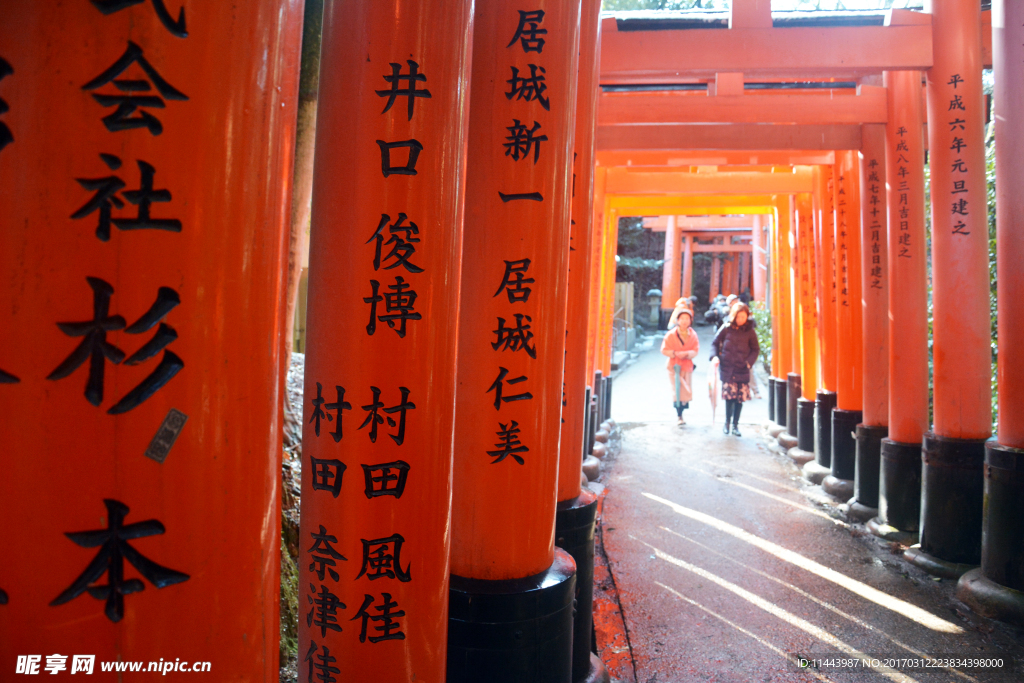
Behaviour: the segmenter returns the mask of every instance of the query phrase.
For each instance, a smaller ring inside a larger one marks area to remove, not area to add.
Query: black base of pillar
[[[777,379],[774,387],[775,393],[775,420],[776,424],[782,427],[786,427],[787,393],[787,382],[781,379]]]
[[[881,440],[888,435],[888,426],[871,426],[860,424],[856,428],[856,465],[854,483],[854,501],[865,508],[877,510],[871,517],[876,515],[879,502],[879,483],[881,452]]]
[[[557,503],[555,531],[556,545],[570,554],[576,563],[576,593],[572,656],[572,679],[574,683],[587,680],[591,669],[591,635],[593,623],[592,605],[593,601],[594,535],[598,497],[585,488],[576,499]]]
[[[998,584],[1017,591],[1024,591],[1024,450],[1012,448],[990,440],[986,445],[986,452],[984,472],[984,516],[982,534],[981,567],[985,577]]]
[[[813,454],[814,450],[814,419],[815,401],[803,398],[799,398],[797,408],[797,428],[798,448],[802,450]]]
[[[921,444],[903,443],[884,438],[881,443],[881,457],[879,491],[879,506],[878,531],[869,526],[875,534],[885,538],[893,535],[894,531],[916,535],[919,529],[921,485]]]
[[[817,461],[813,460],[803,464],[802,470],[804,478],[813,484],[821,484],[826,477],[830,476],[831,472],[829,468],[821,466]]]
[[[776,403],[775,399],[776,393],[776,386],[777,380],[773,377],[769,377],[768,382],[768,421],[777,423],[775,412],[775,407]]]
[[[556,547],[553,565],[543,573],[522,579],[491,581],[451,576],[449,594],[449,629],[447,649],[447,683],[476,683],[483,680],[492,683],[572,683],[573,602],[576,583],[576,568],[572,556]]]
[[[835,408],[832,412],[831,463],[831,477],[827,477],[823,483],[827,492],[839,498],[845,503],[853,494],[853,482],[856,470],[856,441],[854,435],[857,426],[862,418],[862,413],[858,411],[852,411]],[[832,485],[825,486],[827,482]]]
[[[584,458],[592,452],[591,433],[591,388],[588,384],[585,389],[584,414],[584,431],[583,450],[582,457]]]
[[[975,612],[985,617],[995,619],[1024,628],[1024,593],[1002,585],[986,577],[983,569],[979,568],[967,572],[960,577],[956,592],[957,598],[966,604]]]
[[[837,396],[835,392],[819,390],[816,394],[814,421],[814,450],[817,466],[831,470],[831,427],[832,411],[836,406]]]
[[[798,431],[798,401],[802,392],[802,383],[800,374],[795,373],[790,373],[787,375],[786,388],[787,399],[786,408],[786,432],[795,438]]]
[[[930,432],[925,434],[922,446],[922,486],[920,536],[921,551],[941,561],[961,565],[979,565],[981,558],[981,537],[983,517],[983,505],[985,441],[949,438]]]
[[[976,564],[952,562],[926,552],[922,549],[920,544],[915,544],[906,550],[903,555],[905,560],[934,576],[954,580],[958,580],[969,571],[979,568]]]
[[[592,394],[589,409],[589,419],[587,435],[587,440],[588,446],[586,452],[588,455],[592,453],[596,442],[596,434],[599,422],[598,418],[599,404],[598,397]]]
[[[613,382],[612,376],[605,379],[605,396],[603,408],[604,412],[602,422],[606,421],[611,419],[611,405]]]

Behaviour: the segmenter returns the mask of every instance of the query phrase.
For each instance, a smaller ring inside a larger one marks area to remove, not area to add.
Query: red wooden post
[[[285,254],[296,119],[302,8],[300,0],[270,0],[257,12],[241,12],[226,3],[169,3],[171,15],[159,3],[59,3],[0,4],[0,205],[0,409],[4,471],[0,481],[5,543],[11,548],[0,565],[0,677],[9,681],[19,656],[34,674],[55,654],[54,673],[99,673],[101,662],[153,661],[165,674],[206,669],[210,679],[276,680],[278,673],[282,367]],[[75,655],[96,657],[86,670],[76,667]]]

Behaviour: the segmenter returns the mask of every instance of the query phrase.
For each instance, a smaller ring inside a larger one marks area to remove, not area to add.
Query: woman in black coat
[[[717,333],[712,343],[712,361],[718,358],[723,397],[726,401],[726,419],[724,429],[725,434],[730,434],[730,422],[732,423],[731,434],[739,436],[738,424],[743,402],[749,400],[751,395],[749,383],[753,365],[760,351],[755,329],[754,321],[750,318],[749,308],[739,300],[732,304],[729,317]]]

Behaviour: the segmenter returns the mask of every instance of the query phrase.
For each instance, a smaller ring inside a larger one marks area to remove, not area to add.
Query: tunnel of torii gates
[[[754,298],[769,301],[772,319],[770,433],[877,535],[913,543],[907,559],[940,576],[960,576],[960,597],[982,614],[1024,624],[1024,366],[998,356],[999,427],[991,439],[989,289],[982,68],[994,66],[1000,345],[1024,349],[1024,319],[1007,308],[1024,297],[1024,3],[945,0],[857,25],[777,26],[765,0],[734,0],[727,30],[599,16],[599,0],[538,0],[525,9],[510,0],[362,0],[325,4],[318,90],[300,86],[304,2],[263,0],[262,11],[236,13],[228,3],[3,3],[0,36],[0,393],[4,562],[0,564],[0,667],[30,671],[53,653],[112,660],[205,660],[239,680],[277,680],[281,434],[291,222],[312,195],[301,485],[299,675],[322,681],[582,681],[607,675],[590,650],[595,495],[581,485],[580,468],[608,411],[617,225],[621,216],[662,217],[668,248],[664,308],[687,291],[692,253],[746,254]],[[930,162],[934,380],[929,388],[924,162]],[[315,163],[307,116],[316,111]]]

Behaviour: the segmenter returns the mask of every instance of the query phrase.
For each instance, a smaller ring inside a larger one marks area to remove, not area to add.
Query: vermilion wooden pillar
[[[0,566],[0,677],[10,681],[20,655],[31,674],[41,673],[53,654],[62,674],[101,672],[100,662],[171,658],[172,674],[182,663],[211,662],[208,677],[269,681],[278,676],[281,429],[285,247],[296,120],[302,1],[263,2],[262,12],[237,12],[227,3],[168,3],[174,14],[163,12],[163,3],[121,3],[103,13],[95,3],[4,3],[0,8],[0,257],[0,386],[3,536],[9,550]],[[95,655],[92,669],[75,671],[74,655]],[[260,81],[252,77],[254,63],[263,64]]]
[[[568,300],[566,317],[565,354],[555,537],[556,545],[570,554],[577,565],[577,590],[573,624],[572,681],[584,681],[604,673],[604,665],[591,651],[594,550],[594,531],[597,509],[597,495],[581,487],[581,468],[585,438],[584,429],[588,404],[586,387],[589,378],[586,365],[587,311],[589,302],[593,200],[594,145],[597,106],[600,41],[600,0],[585,0],[582,4],[575,127],[574,177],[572,186]]]
[[[795,447],[799,432],[798,419],[799,399],[802,393],[801,363],[802,359],[800,316],[800,276],[798,236],[799,226],[796,195],[788,195],[789,215],[788,235],[784,236],[789,246],[788,281],[789,315],[786,320],[790,341],[790,370],[787,376],[787,434],[791,437],[791,441],[784,444],[787,448]]]
[[[814,422],[814,459],[803,466],[805,478],[818,483],[831,472],[831,414],[836,402],[836,345],[834,219],[834,192],[831,166],[815,166],[812,175],[814,182],[814,247],[816,266],[816,294],[815,298],[819,357],[819,387],[815,395]]]
[[[788,428],[788,375],[796,371],[793,362],[793,328],[791,320],[793,313],[790,276],[791,258],[790,226],[792,222],[788,195],[774,196],[776,210],[776,237],[778,248],[778,257],[775,261],[777,282],[776,299],[773,303],[773,308],[777,307],[778,311],[776,318],[778,325],[778,349],[779,363],[776,390],[776,415],[778,424]],[[792,429],[797,429],[793,424]]]
[[[694,237],[689,235],[683,235],[683,255],[681,297],[689,297],[692,295],[693,263],[693,253]]]
[[[889,359],[886,181],[886,133],[884,124],[864,124],[862,128],[862,146],[860,164],[861,229],[860,233],[863,349],[863,422],[856,427],[856,462],[854,496],[850,501],[849,513],[862,521],[870,520],[877,515],[881,440],[887,436],[889,389],[888,363]]]
[[[1021,232],[1023,215],[1019,192],[1024,175],[1021,160],[1024,143],[1022,68],[1024,64],[1024,5],[1000,0],[993,4],[993,61],[995,80],[995,124],[997,188],[997,257],[999,272],[999,345],[1004,351],[999,357],[999,422],[998,439],[987,443],[984,489],[985,501],[980,569],[965,573],[958,585],[958,597],[983,615],[1024,626],[1024,478],[1024,422],[1021,401],[1024,396],[1024,374],[1012,360],[1010,349],[1024,348],[1024,327],[1012,304],[1024,293],[1021,265],[1024,255],[1024,237]]]
[[[663,275],[661,308],[665,310],[672,310],[680,295],[681,267],[680,229],[676,223],[676,216],[670,214],[667,218],[667,227],[665,233],[665,241]]]
[[[858,155],[856,151],[847,150],[836,153],[835,206],[835,247],[837,263],[836,278],[837,300],[836,304],[837,336],[837,405],[832,414],[832,437],[831,474],[821,482],[827,492],[845,502],[852,496],[856,462],[855,441],[852,435],[860,422],[863,399],[863,352],[861,296],[860,231],[860,184]]]
[[[926,72],[932,219],[933,384],[934,425],[923,441],[921,545],[908,551],[907,557],[923,568],[947,576],[957,576],[980,561],[983,491],[984,443],[991,433],[990,379],[991,333],[989,310],[988,243],[984,140],[984,103],[981,78],[981,6],[968,0],[946,0],[925,5],[932,15],[933,41],[944,48],[936,51],[932,69]]]
[[[797,284],[799,321],[800,325],[800,358],[801,394],[797,401],[797,427],[798,447],[790,451],[790,456],[801,465],[814,458],[814,413],[816,392],[819,386],[818,373],[817,313],[815,303],[816,275],[816,264],[814,246],[812,198],[808,192],[797,195],[797,251],[799,263],[799,278]]]
[[[591,257],[589,275],[589,291],[587,321],[587,355],[588,381],[592,378],[597,368],[597,331],[599,316],[599,304],[601,295],[600,278],[604,238],[607,226],[605,221],[606,209],[605,189],[607,173],[607,168],[595,165],[594,174],[594,193],[592,217]]]
[[[554,547],[570,232],[571,178],[581,0],[547,0],[524,10],[510,0],[478,3],[474,15],[473,56],[459,331],[453,490],[451,574],[447,681],[530,680],[567,682],[571,679],[572,617],[576,565],[568,553]],[[516,90],[517,79],[543,74],[545,89]],[[528,640],[513,638],[525,618],[540,621]]]
[[[458,312],[458,282],[449,276],[460,268],[468,106],[462,94],[468,85],[472,3],[461,0],[433,2],[363,0],[345,5],[328,5],[325,10],[312,217],[303,441],[300,602],[312,615],[299,623],[300,674],[316,678],[331,667],[339,680],[407,680],[411,672],[427,680],[444,677],[449,544],[456,335],[450,322]]]
[[[888,228],[888,257],[889,403],[888,435],[881,444],[879,516],[868,523],[868,528],[883,537],[906,542],[915,540],[919,522],[921,479],[921,440],[927,427],[929,410],[928,367],[927,256],[925,236],[924,139],[920,72],[894,71],[883,74],[888,100],[888,122],[886,126],[886,157]]]
[[[752,279],[752,293],[754,301],[766,302],[766,277],[767,273],[765,243],[764,239],[766,218],[763,214],[753,215],[753,224]]]
[[[602,276],[602,299],[599,331],[600,335],[599,363],[598,367],[602,372],[604,377],[610,377],[613,345],[614,291],[617,265],[616,261],[619,215],[616,210],[612,210],[607,213],[607,231],[605,235],[605,246]]]

